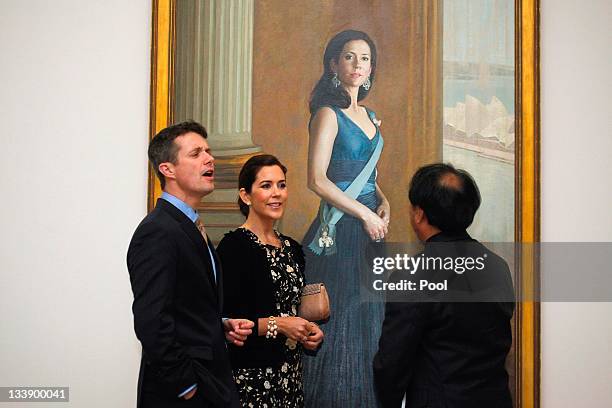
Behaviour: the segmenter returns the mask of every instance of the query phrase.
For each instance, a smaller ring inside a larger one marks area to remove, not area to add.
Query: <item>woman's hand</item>
[[[376,211],[377,215],[379,215],[385,223],[385,226],[388,228],[390,220],[390,206],[388,201],[384,199],[378,207]]]
[[[322,331],[318,325],[313,322],[310,322],[310,332],[307,339],[302,343],[304,348],[311,350],[316,350],[322,342],[324,335]]]
[[[371,211],[367,211],[362,220],[363,226],[365,231],[371,239],[375,241],[380,240],[384,238],[387,232],[387,223],[385,223],[384,219],[379,216]]]
[[[304,319],[299,317],[276,317],[276,322],[278,327],[278,331],[284,335],[288,338],[297,342],[302,342],[307,341],[309,335],[311,330],[311,323]]]

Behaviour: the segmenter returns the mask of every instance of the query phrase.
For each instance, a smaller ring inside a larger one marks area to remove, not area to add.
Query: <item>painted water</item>
[[[514,240],[514,202],[515,198],[514,183],[514,165],[479,155],[478,153],[473,151],[444,145],[443,150],[443,160],[467,171],[473,176],[480,190],[482,198],[482,204],[476,215],[474,222],[468,231],[472,237],[484,242],[510,242]]]

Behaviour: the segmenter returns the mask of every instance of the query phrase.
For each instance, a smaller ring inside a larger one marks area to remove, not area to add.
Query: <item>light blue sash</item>
[[[335,226],[345,213],[321,199],[319,210],[320,225],[313,239],[308,247],[311,251],[317,255],[334,255],[336,252],[336,242],[335,244],[336,228]],[[384,143],[382,137],[380,137],[374,150],[369,160],[359,174],[343,193],[353,199],[357,198],[370,177],[380,157]]]

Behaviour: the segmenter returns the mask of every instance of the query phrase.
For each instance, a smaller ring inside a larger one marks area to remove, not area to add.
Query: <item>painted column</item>
[[[253,144],[251,130],[253,25],[254,0],[182,0],[178,4],[176,18],[176,43],[175,121],[193,119],[204,124],[209,133],[209,143],[214,154],[217,158],[248,155],[261,151],[260,147]]]

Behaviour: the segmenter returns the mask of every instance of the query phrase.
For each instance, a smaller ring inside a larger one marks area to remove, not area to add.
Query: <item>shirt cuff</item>
[[[185,396],[187,394],[193,390],[197,387],[197,383],[195,384],[194,384],[178,395],[179,398],[181,398]]]
[[[229,320],[229,318],[227,317],[222,317],[222,322],[224,325],[225,321]],[[233,344],[232,341],[231,341],[226,338],[226,346],[227,348],[227,344]],[[225,331],[225,326],[224,329]]]

